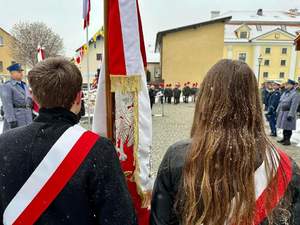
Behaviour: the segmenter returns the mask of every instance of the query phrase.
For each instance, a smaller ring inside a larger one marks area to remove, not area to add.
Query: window
[[[239,61],[246,62],[246,60],[247,54],[245,53],[239,53]]]
[[[286,60],[281,60],[281,66],[286,66]]]
[[[3,63],[4,62],[0,61],[0,72],[3,72]]]
[[[287,54],[287,48],[282,48],[282,54]]]
[[[264,63],[265,66],[269,66],[270,64],[270,60],[265,60]]]
[[[100,53],[98,53],[96,57],[97,61],[102,61],[102,54]]]
[[[248,32],[246,31],[242,31],[244,32],[240,32],[240,38],[243,39],[247,39],[248,37]]]
[[[286,77],[285,76],[285,73],[284,72],[280,72],[280,73],[279,77],[282,78]]]
[[[271,48],[266,48],[265,50],[265,54],[270,54],[271,52]]]
[[[268,78],[269,73],[267,72],[263,72],[263,76],[264,78]]]
[[[3,46],[4,44],[3,38],[4,37],[0,36],[0,46]]]
[[[281,25],[281,29],[285,31],[286,31],[286,25]]]
[[[257,32],[258,31],[262,31],[262,26],[260,25],[256,25]]]

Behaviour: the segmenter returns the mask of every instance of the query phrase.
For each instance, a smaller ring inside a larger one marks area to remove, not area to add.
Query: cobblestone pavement
[[[154,176],[156,175],[158,168],[163,157],[169,146],[178,141],[188,138],[192,123],[194,110],[194,104],[186,104],[182,103],[178,105],[164,105],[164,111],[162,108],[160,104],[154,105],[153,112],[153,142],[152,165],[152,172]],[[276,138],[271,139],[275,145],[284,150],[294,159],[300,164],[300,148],[295,146],[295,144],[291,145],[293,146],[286,147],[278,144]],[[163,117],[159,116],[156,116],[156,114],[162,114],[163,110],[165,115]],[[266,124],[267,133],[269,133],[268,129]]]

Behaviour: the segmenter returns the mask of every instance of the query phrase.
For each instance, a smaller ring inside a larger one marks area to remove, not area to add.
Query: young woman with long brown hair
[[[247,64],[239,61],[222,60],[211,68],[203,81],[197,101],[190,140],[180,142],[170,147],[161,164],[155,185],[153,194],[151,218],[151,225],[225,225],[294,224],[300,224],[300,172],[296,164],[284,153],[274,147],[265,134],[264,123],[256,77]]]

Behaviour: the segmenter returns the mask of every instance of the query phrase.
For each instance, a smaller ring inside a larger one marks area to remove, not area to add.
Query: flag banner
[[[83,0],[83,13],[84,25],[84,29],[89,26],[90,20],[90,13],[91,7],[90,0]]]
[[[45,58],[45,53],[44,48],[39,45],[37,49],[37,56],[38,62],[40,62],[44,60]]]
[[[152,139],[152,116],[146,80],[145,68],[146,64],[146,56],[141,21],[139,13],[138,2],[135,0],[108,0],[108,23],[107,32],[108,50],[108,70],[110,75],[111,91],[115,93],[115,134],[116,146],[124,173],[125,173],[130,191],[133,197],[135,206],[137,210],[140,224],[148,224],[146,216],[142,219],[138,212],[142,214],[148,209],[142,209],[142,203],[153,187],[153,182],[150,172],[150,162]],[[107,115],[106,108],[105,69],[103,65],[101,71],[94,116],[93,130],[102,135],[106,135],[107,131],[106,122]],[[136,199],[137,195],[141,199]]]

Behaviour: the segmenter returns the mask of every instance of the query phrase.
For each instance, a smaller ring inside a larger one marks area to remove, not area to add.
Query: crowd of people
[[[181,88],[181,84],[177,82],[176,83],[173,88],[173,84],[161,84],[157,85],[151,84],[148,85],[149,94],[151,105],[151,109],[157,98],[161,104],[167,103],[168,104],[179,104],[182,98],[183,103],[196,102],[196,97],[199,92],[199,85],[200,84],[196,83],[191,84],[190,82],[185,83],[183,87],[184,88]]]
[[[146,205],[150,211],[149,223],[140,225],[221,225],[225,224],[246,225],[281,224],[300,225],[300,170],[295,161],[273,145],[266,135],[260,95],[257,80],[251,68],[245,62],[229,60],[221,60],[210,69],[203,81],[196,99],[194,118],[189,140],[180,141],[169,148],[162,161],[158,172],[153,190],[151,207]],[[6,130],[0,137],[0,219],[4,224],[95,225],[135,225],[139,224],[133,204],[115,148],[110,141],[78,126],[82,95],[82,77],[78,68],[67,60],[60,58],[49,58],[35,66],[28,74],[29,83],[34,97],[40,107],[39,115],[35,120],[25,117],[32,107],[32,99],[27,86],[22,80],[23,72],[19,64],[10,68],[12,79],[1,86],[0,90],[3,103]],[[278,128],[285,129],[285,142],[288,138],[289,133],[294,127],[299,99],[295,82],[289,79],[283,91],[279,91],[279,83],[268,84],[261,90],[268,117],[276,114]],[[171,85],[161,86],[158,92],[153,85],[149,91],[150,99],[156,96],[169,103],[173,97],[176,105],[182,91],[186,103],[191,92],[187,83],[181,91],[178,83],[173,90]],[[54,179],[47,180],[44,175],[50,173],[54,160],[58,168],[53,175]],[[31,183],[32,176],[43,178],[45,183]],[[37,196],[33,200],[36,204],[30,203],[30,196]],[[12,105],[7,99],[16,99]],[[59,182],[67,177],[67,183]],[[73,146],[69,153],[66,149]],[[25,224],[21,221],[32,221]],[[13,115],[8,116],[11,109]],[[51,185],[51,189],[43,189]]]
[[[296,130],[297,114],[300,110],[299,104],[300,102],[300,96],[298,83],[290,79],[289,79],[287,83],[282,84],[276,81],[272,82],[268,82],[263,84],[261,90],[262,101],[265,107],[266,114],[265,114],[270,126],[271,133],[270,136],[277,137],[277,128],[283,129],[283,139],[277,142],[287,146],[292,144],[290,140],[292,135],[293,130]]]

